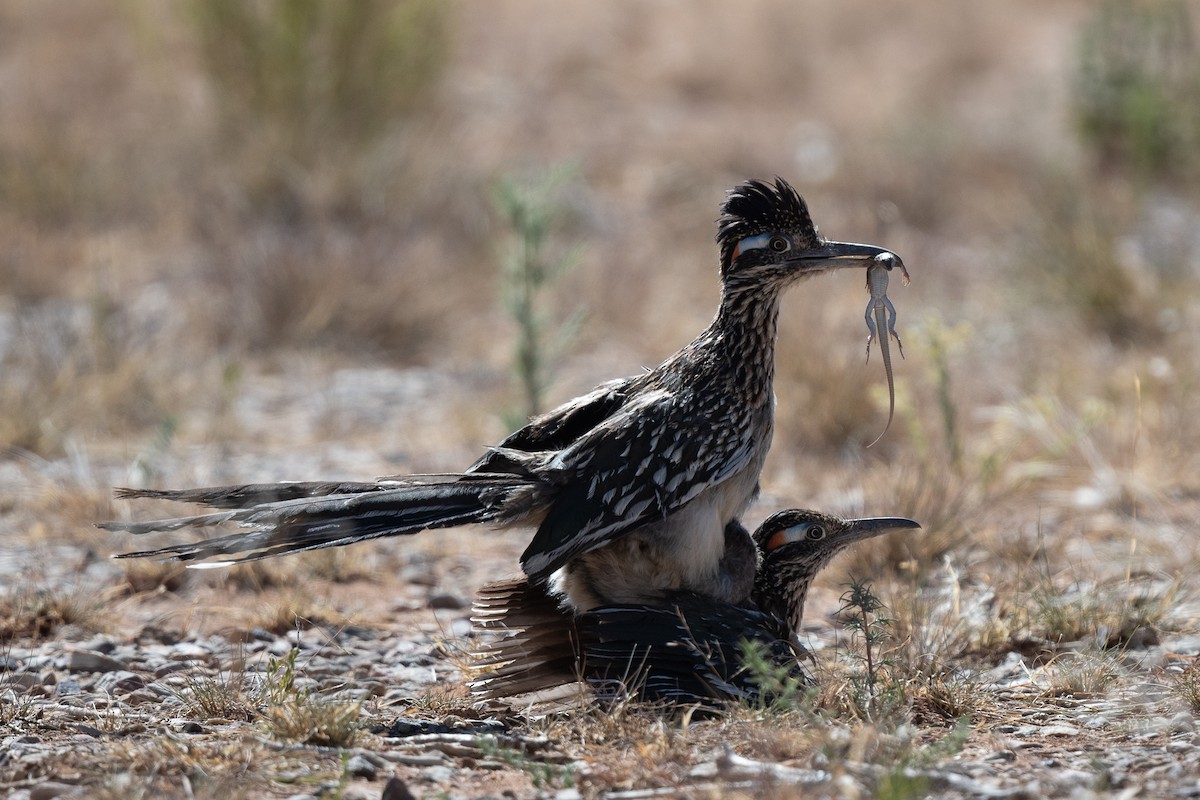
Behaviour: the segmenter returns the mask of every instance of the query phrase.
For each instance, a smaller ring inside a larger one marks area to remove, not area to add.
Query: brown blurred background
[[[803,191],[825,236],[888,246],[906,258],[914,283],[892,289],[908,360],[897,363],[898,420],[881,444],[864,451],[887,419],[882,366],[863,363],[865,291],[857,278],[835,276],[799,286],[785,300],[779,356],[779,431],[766,475],[767,505],[818,503],[832,510],[907,513],[928,524],[933,556],[971,537],[1003,547],[1051,527],[1127,549],[1129,531],[1152,530],[1150,555],[1193,556],[1200,439],[1195,386],[1200,378],[1200,53],[1197,2],[1133,0],[982,3],[957,0],[703,3],[407,2],[9,0],[0,4],[0,430],[11,463],[57,463],[97,500],[77,521],[108,511],[109,484],[363,477],[390,471],[461,468],[537,402],[545,407],[667,356],[705,326],[718,300],[713,221],[725,190],[747,177],[785,176]],[[522,335],[538,352],[532,368],[513,359]]]

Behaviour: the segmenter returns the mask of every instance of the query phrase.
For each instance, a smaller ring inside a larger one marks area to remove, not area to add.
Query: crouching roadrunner
[[[506,632],[507,636],[485,647],[475,666],[486,671],[471,684],[475,695],[485,699],[513,698],[551,700],[573,695],[580,680],[589,684],[602,701],[632,694],[646,700],[685,704],[735,699],[766,700],[756,672],[743,664],[745,642],[753,642],[771,667],[803,683],[809,680],[799,664],[806,652],[797,637],[809,586],[816,574],[849,545],[884,533],[921,527],[912,520],[894,517],[846,520],[806,510],[787,510],[767,518],[753,536],[762,557],[748,604],[732,604],[695,592],[679,591],[668,594],[661,605],[606,605],[575,615],[523,579],[484,586],[476,601],[476,623],[481,629]]]
[[[899,257],[879,247],[827,241],[820,237],[801,196],[778,177],[773,184],[752,180],[731,190],[722,207],[716,239],[720,249],[721,302],[713,322],[699,337],[657,367],[633,377],[610,382],[535,419],[491,449],[462,474],[407,476],[367,483],[303,483],[235,486],[169,491],[119,489],[118,496],[159,498],[197,503],[221,510],[197,516],[144,522],[103,522],[103,529],[142,533],[236,522],[253,529],[199,542],[124,554],[231,563],[468,523],[484,523],[495,527],[536,526],[536,533],[521,559],[522,569],[536,585],[552,584],[579,610],[606,604],[654,603],[666,591],[694,591],[727,601],[744,600],[751,588],[754,550],[742,529],[742,541],[727,542],[726,528],[752,501],[772,436],[774,351],[781,292],[798,280],[837,268],[901,265]]]

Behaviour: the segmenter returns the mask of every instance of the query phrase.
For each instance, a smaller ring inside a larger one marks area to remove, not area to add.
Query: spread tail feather
[[[728,700],[759,701],[768,698],[774,687],[758,686],[758,676],[744,668],[742,642],[746,637],[757,641],[767,662],[783,669],[801,685],[808,682],[790,642],[779,637],[783,633],[762,613],[689,592],[678,592],[659,606],[636,605],[600,607],[574,616],[541,588],[524,579],[485,585],[476,600],[474,621],[482,631],[500,631],[507,634],[475,654],[479,676],[469,684],[475,697],[487,700],[514,698],[531,693],[556,692],[571,685],[588,684],[599,700],[608,704],[633,695],[643,701],[710,707]]]
[[[234,563],[347,544],[385,536],[412,534],[423,530],[472,523],[506,524],[537,508],[539,485],[512,475],[472,475],[416,476],[410,480],[369,484],[276,484],[170,491],[123,490],[120,495],[197,502],[225,510],[205,514],[140,522],[107,522],[99,524],[102,529],[140,534],[189,528],[205,528],[232,521],[254,529],[208,540],[122,554],[118,558],[173,558],[184,561],[218,560],[223,563]]]
[[[113,492],[118,499],[154,499],[189,503],[222,509],[236,509],[296,499],[379,491],[390,486],[385,482],[283,482],[267,484],[249,484],[178,490],[167,490],[118,488]]]

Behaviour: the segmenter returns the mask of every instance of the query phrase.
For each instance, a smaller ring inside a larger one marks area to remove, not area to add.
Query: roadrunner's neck
[[[750,408],[762,408],[772,403],[775,366],[775,348],[782,287],[763,287],[758,289],[724,293],[716,316],[708,329],[697,341],[711,352],[711,356],[738,400]]]

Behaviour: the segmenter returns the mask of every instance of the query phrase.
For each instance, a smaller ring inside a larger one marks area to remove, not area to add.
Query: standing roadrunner
[[[772,437],[774,350],[782,290],[801,279],[837,268],[902,265],[899,257],[879,247],[827,241],[820,237],[801,196],[779,177],[773,184],[752,180],[730,191],[718,222],[722,297],[715,319],[699,337],[651,371],[608,383],[531,421],[490,450],[462,474],[406,476],[366,483],[281,483],[164,491],[123,489],[117,495],[193,502],[221,510],[198,516],[143,522],[107,522],[102,528],[141,533],[236,522],[253,529],[199,542],[124,554],[128,557],[169,557],[230,563],[469,523],[484,523],[495,527],[536,526],[536,532],[520,562],[530,581],[563,593],[578,611],[606,604],[654,603],[664,592],[686,589],[731,602],[746,598],[753,580],[754,548],[743,528],[730,526],[752,501]]]
[[[788,510],[770,516],[752,536],[762,557],[748,603],[731,604],[706,595],[684,591],[669,593],[660,605],[606,605],[575,615],[524,580],[499,582],[482,588],[475,606],[479,628],[510,633],[482,650],[476,666],[486,671],[471,684],[475,695],[487,699],[521,697],[534,701],[574,695],[578,681],[587,681],[603,700],[634,693],[645,700],[687,704],[729,699],[766,700],[753,672],[743,667],[743,642],[754,642],[772,667],[783,667],[799,682],[809,681],[798,663],[806,653],[797,636],[809,587],[816,574],[849,545],[887,533],[921,528],[915,521],[896,517],[845,520],[808,510]]]

